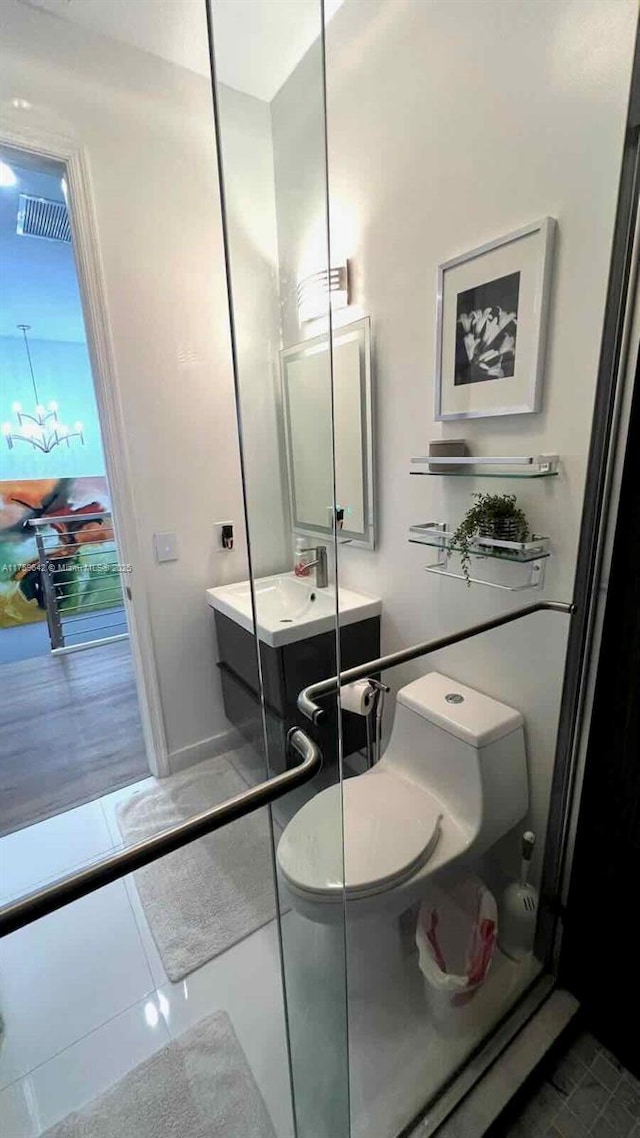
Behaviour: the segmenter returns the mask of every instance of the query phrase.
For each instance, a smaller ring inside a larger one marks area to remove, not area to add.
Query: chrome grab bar
[[[321,770],[323,760],[320,749],[301,728],[292,727],[287,736],[287,742],[302,758],[302,762],[295,767],[271,778],[244,792],[177,825],[103,858],[94,864],[49,884],[38,890],[0,908],[0,939],[113,882],[270,803],[307,782]]]
[[[340,674],[310,685],[301,691],[297,700],[298,709],[314,724],[320,724],[326,717],[328,712],[317,704],[318,698],[337,691],[339,687],[420,657],[440,650],[540,611],[552,611],[573,615],[577,609],[573,603],[554,601],[541,601],[454,633],[409,647],[349,669]]]

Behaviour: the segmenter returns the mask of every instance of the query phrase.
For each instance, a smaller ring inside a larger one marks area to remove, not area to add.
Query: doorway
[[[0,147],[0,253],[3,281],[0,304],[0,673],[3,695],[0,722],[4,742],[0,759],[0,835],[24,828],[143,778],[149,773],[129,640],[125,604],[126,572],[117,547],[99,414],[85,330],[79,281],[75,261],[64,164],[10,147]]]

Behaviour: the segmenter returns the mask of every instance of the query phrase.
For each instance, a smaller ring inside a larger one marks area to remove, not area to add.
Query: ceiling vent
[[[17,234],[21,236],[29,236],[43,238],[49,240],[71,242],[71,230],[68,210],[65,203],[50,200],[25,194],[19,194],[19,208],[17,218]]]

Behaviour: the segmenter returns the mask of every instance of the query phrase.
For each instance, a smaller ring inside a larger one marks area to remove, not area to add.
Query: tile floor
[[[35,1138],[60,1118],[88,1102],[194,1022],[220,1007],[228,1011],[274,1122],[278,1138],[290,1138],[292,1129],[278,943],[275,923],[268,925],[175,985],[168,980],[147,923],[132,878],[115,883],[0,942],[0,1008],[5,1026],[0,1048],[0,1132],[4,1138]],[[115,813],[117,803],[152,780],[144,781],[0,839],[0,891],[4,902],[93,859],[122,843]]]
[[[222,1007],[228,1012],[274,1122],[278,1138],[291,1138],[292,1127],[277,925],[272,922],[175,985],[168,980],[132,879],[128,877],[0,942],[0,1009],[6,1026],[0,1049],[0,1128],[3,1138],[35,1138],[64,1115],[88,1102],[197,1020]],[[282,918],[290,1018],[293,1029],[298,1100],[306,1136],[336,1138],[343,1129],[337,1105],[349,1074],[354,1138],[393,1138],[451,1075],[539,970],[535,960],[519,966],[498,954],[486,983],[464,1010],[453,1015],[431,1007],[418,969],[412,927],[404,929],[406,956],[399,970],[389,970],[378,932],[356,964],[350,956],[349,1034],[351,1055],[347,1064],[343,958],[330,930],[289,911]],[[6,901],[122,845],[116,814],[118,802],[153,782],[149,779],[0,839],[0,901]],[[239,769],[247,756],[237,753]]]
[[[569,1048],[556,1063],[514,1119],[498,1131],[507,1138],[588,1138],[640,1138],[640,1081],[628,1072],[591,1034],[584,1032]]]

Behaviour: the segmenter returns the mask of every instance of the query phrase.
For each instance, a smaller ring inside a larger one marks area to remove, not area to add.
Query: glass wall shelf
[[[528,542],[514,542],[482,537],[476,539],[470,549],[471,555],[485,558],[498,558],[502,560],[524,563],[550,557],[549,538],[533,534]],[[426,524],[411,526],[409,532],[409,541],[454,553],[461,552],[460,547],[450,545],[451,532],[437,524],[425,523]]]
[[[559,456],[554,454],[543,454],[535,456],[442,456],[438,455],[413,458],[411,464],[422,469],[411,470],[410,474],[443,477],[541,478],[556,477],[559,472]]]
[[[436,562],[425,567],[428,572],[506,591],[515,592],[541,587],[544,581],[544,571],[546,560],[550,557],[549,538],[533,534],[527,542],[512,542],[489,538],[477,538],[469,550],[471,556],[479,562],[498,561],[527,566],[526,577],[518,585],[468,576],[464,573],[452,572],[449,568],[449,559],[453,555],[462,553],[461,547],[450,544],[452,534],[444,523],[430,522],[409,527],[409,543],[427,546],[438,550],[438,558]]]
[[[421,470],[410,470],[411,475],[438,477],[486,478],[503,479],[533,479],[557,477],[559,472],[555,471],[540,472],[536,471],[501,471],[481,470],[474,467],[464,470],[439,471]]]

